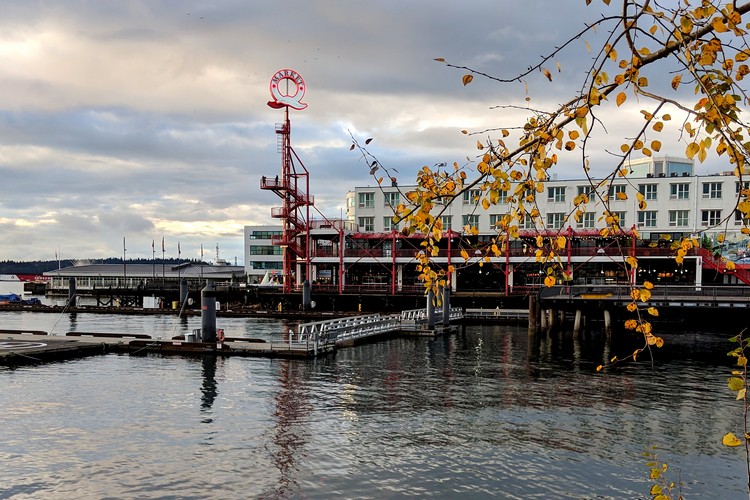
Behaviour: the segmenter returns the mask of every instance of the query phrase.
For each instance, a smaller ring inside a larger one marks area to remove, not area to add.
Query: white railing
[[[473,308],[467,308],[463,317],[475,319],[490,319],[494,318],[499,319],[528,319],[528,310],[524,309],[501,309],[497,308],[493,309]]]

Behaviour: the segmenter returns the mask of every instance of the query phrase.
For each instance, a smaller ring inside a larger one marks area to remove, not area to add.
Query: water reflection
[[[273,497],[288,497],[299,490],[297,475],[299,468],[299,463],[304,461],[307,457],[305,446],[308,441],[310,432],[307,426],[307,420],[311,412],[311,406],[308,400],[308,383],[305,364],[294,360],[279,360],[279,389],[275,397],[275,410],[273,415],[276,419],[273,435],[273,442],[275,446],[273,453],[273,462],[279,472],[279,480],[273,493]]]
[[[211,416],[211,410],[216,399],[217,395],[216,369],[217,363],[217,356],[211,355],[204,355],[201,362],[202,368],[201,406],[201,411]],[[213,418],[207,417],[201,422],[206,423],[211,423]]]

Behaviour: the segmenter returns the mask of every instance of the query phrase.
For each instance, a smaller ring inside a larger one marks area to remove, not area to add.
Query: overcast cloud
[[[350,148],[350,130],[358,139],[375,138],[370,148],[384,164],[399,171],[402,184],[409,184],[422,166],[474,157],[477,137],[460,133],[519,123],[525,113],[492,107],[500,105],[525,105],[523,84],[500,85],[478,78],[468,87],[461,84],[462,73],[432,60],[437,57],[499,76],[514,76],[579,29],[583,21],[597,18],[605,7],[585,7],[584,0],[469,0],[464,2],[399,0],[370,2],[345,0],[265,1],[229,0],[208,2],[187,0],[47,1],[16,0],[0,5],[0,260],[53,259],[58,251],[64,259],[120,256],[125,237],[128,257],[151,257],[153,240],[158,254],[164,237],[167,256],[176,257],[178,241],[184,258],[199,258],[201,245],[212,260],[218,243],[222,258],[243,263],[243,225],[272,224],[270,209],[279,203],[272,193],[259,190],[260,177],[276,175],[281,169],[274,124],[283,121],[283,112],[267,107],[269,79],[279,68],[294,68],[306,79],[308,109],[291,112],[293,146],[311,174],[311,190],[320,212],[338,218],[347,190],[372,183],[367,167]],[[563,70],[552,85],[539,75],[529,76],[529,94],[537,107],[563,102],[577,87],[589,57],[581,43],[560,58]],[[609,133],[619,145],[631,119],[638,120],[638,110],[626,108]],[[580,177],[573,158],[560,165],[559,177]],[[685,149],[675,139],[672,148],[663,137],[663,153],[678,155]],[[604,148],[591,159],[607,163]]]

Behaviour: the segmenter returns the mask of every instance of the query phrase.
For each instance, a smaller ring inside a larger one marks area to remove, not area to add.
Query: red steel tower
[[[282,200],[282,206],[272,208],[271,216],[282,220],[282,235],[272,237],[272,244],[282,247],[283,265],[283,289],[285,293],[291,292],[295,284],[302,282],[310,277],[310,234],[309,229],[310,209],[314,204],[314,199],[309,193],[309,173],[291,145],[290,132],[289,108],[300,110],[307,108],[307,104],[301,102],[305,92],[305,82],[296,70],[282,69],[275,73],[270,82],[270,91],[273,98],[267,105],[275,109],[284,108],[284,122],[276,125],[278,150],[281,154],[281,175],[274,178],[261,177],[261,189],[270,190],[277,194]]]

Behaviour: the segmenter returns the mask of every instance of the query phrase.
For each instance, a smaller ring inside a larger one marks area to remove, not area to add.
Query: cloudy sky
[[[291,112],[293,146],[311,174],[311,188],[318,209],[329,217],[338,217],[348,189],[373,183],[368,168],[349,147],[352,133],[358,140],[374,137],[369,149],[386,165],[399,170],[401,184],[411,183],[418,168],[441,162],[454,163],[476,155],[476,137],[460,133],[519,123],[520,113],[495,106],[525,105],[526,89],[522,84],[501,85],[478,78],[464,88],[460,72],[432,60],[438,57],[499,76],[514,76],[578,30],[584,20],[599,17],[604,6],[585,7],[585,0],[470,0],[459,2],[424,0],[301,0],[293,1],[215,0],[211,2],[187,0],[15,0],[0,4],[0,260],[65,259],[121,257],[125,237],[128,257],[151,257],[153,240],[159,257],[164,237],[167,256],[176,257],[178,241],[184,258],[199,257],[202,244],[210,261],[219,245],[220,257],[243,264],[242,226],[273,223],[269,209],[280,204],[272,193],[259,190],[260,176],[275,176],[281,168],[274,125],[283,120],[283,112],[268,107],[270,78],[280,68],[294,68],[306,80],[305,110]],[[530,102],[539,107],[564,101],[577,88],[589,57],[581,41],[560,58],[562,70],[551,84],[537,73],[527,79]],[[581,177],[573,158],[557,170],[560,177]],[[679,156],[685,145],[676,145],[661,152]],[[638,112],[622,107],[620,124]]]

